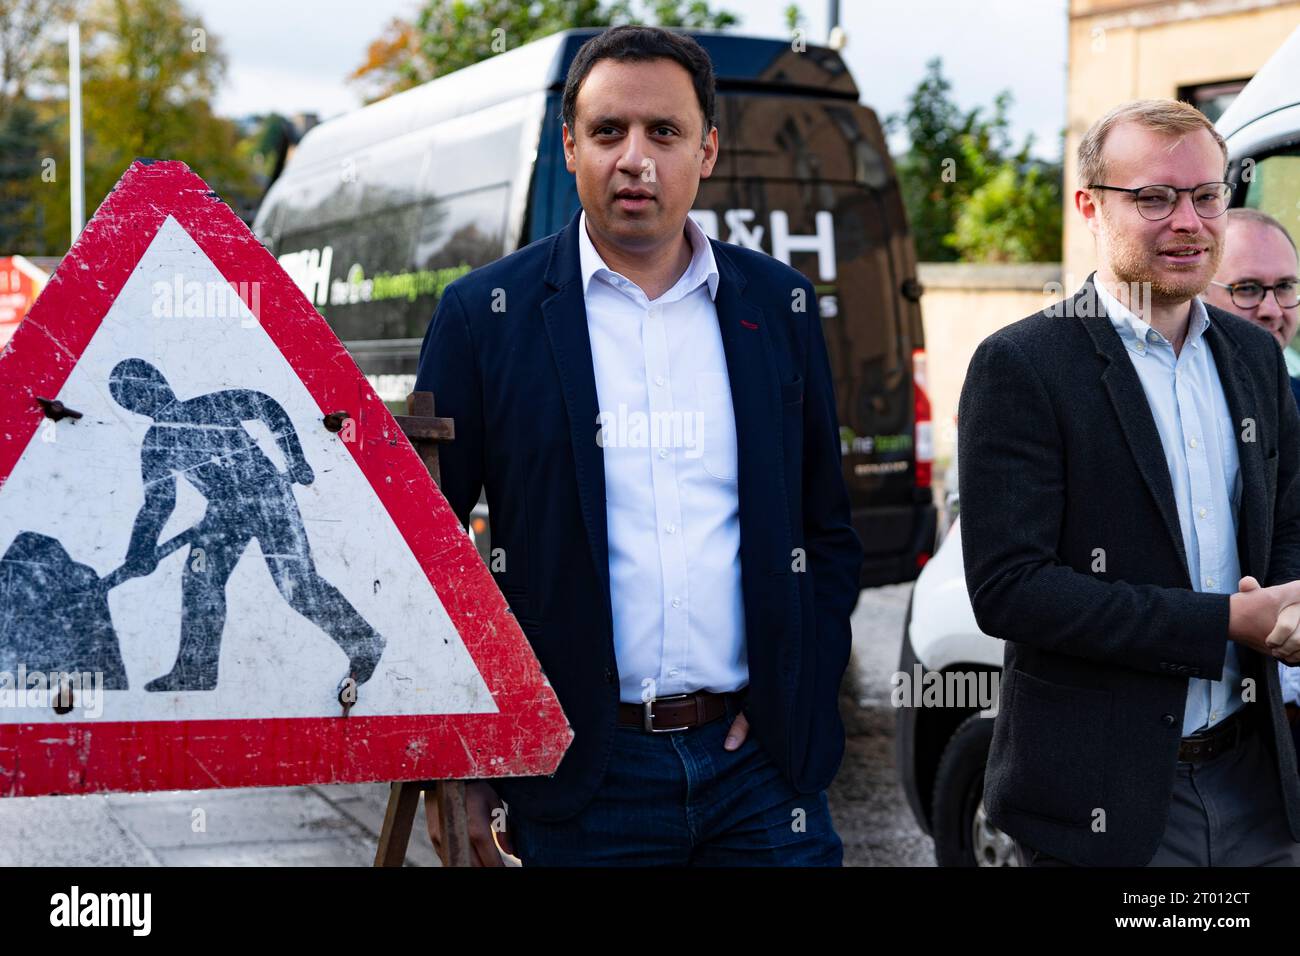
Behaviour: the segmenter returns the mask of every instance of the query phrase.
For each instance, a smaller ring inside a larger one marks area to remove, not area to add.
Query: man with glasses
[[[1300,269],[1295,243],[1283,225],[1270,215],[1254,209],[1238,208],[1229,210],[1226,216],[1228,226],[1225,252],[1216,276],[1204,296],[1206,301],[1261,326],[1272,335],[1284,352],[1296,334],[1300,311],[1300,285],[1297,274]],[[1300,669],[1279,664],[1279,672],[1287,714],[1296,748],[1300,752]],[[1294,376],[1289,379],[1293,393],[1300,404],[1300,380]]]
[[[1226,145],[1205,116],[1185,103],[1148,99],[1119,106],[1093,125],[1079,142],[1076,207],[1095,239],[1099,266],[1075,295],[988,337],[971,361],[959,408],[963,550],[968,588],[980,628],[1006,641],[1002,691],[985,776],[984,805],[992,822],[1016,839],[1021,861],[1033,865],[1297,865],[1300,861],[1300,784],[1274,660],[1300,664],[1300,421],[1280,352],[1268,334],[1199,299],[1222,259],[1229,199]]]
[[[1228,231],[1224,255],[1216,275],[1204,296],[1207,302],[1234,313],[1262,327],[1272,335],[1282,349],[1286,349],[1296,334],[1300,313],[1300,284],[1298,280],[1297,250],[1294,242],[1284,226],[1270,215],[1254,209],[1238,208],[1227,212]],[[1292,376],[1292,391],[1300,404],[1300,380]]]

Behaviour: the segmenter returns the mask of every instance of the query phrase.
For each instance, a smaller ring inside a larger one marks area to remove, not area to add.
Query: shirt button
[[[674,608],[680,607],[682,602],[680,598],[674,597],[671,603]]]
[[[1189,442],[1190,447],[1194,449],[1198,447],[1198,442],[1196,438],[1191,438]]]
[[[1215,579],[1211,577],[1207,577],[1205,580],[1205,586],[1211,588],[1215,586]]]
[[[1140,353],[1145,352],[1145,344],[1140,341],[1136,344],[1135,349]]]
[[[1201,508],[1198,513],[1201,518],[1205,518],[1209,511],[1205,508]]]
[[[1153,330],[1149,330],[1147,334],[1148,339],[1154,343],[1157,339],[1157,333]]]
[[[668,457],[668,450],[660,448],[659,452],[659,456],[662,460]]]
[[[676,527],[674,523],[670,523],[666,525],[665,530],[668,534],[672,534],[676,532]]]
[[[677,677],[680,673],[679,669],[674,667],[669,672],[669,676],[673,677]]]
[[[665,384],[665,380],[663,376],[656,376],[654,381],[657,386],[662,386]]]

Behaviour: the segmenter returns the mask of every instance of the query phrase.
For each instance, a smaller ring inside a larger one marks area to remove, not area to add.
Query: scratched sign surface
[[[0,357],[0,796],[553,773],[572,735],[550,686],[481,559],[392,417],[325,322],[241,221],[182,162],[135,162],[93,217]]]

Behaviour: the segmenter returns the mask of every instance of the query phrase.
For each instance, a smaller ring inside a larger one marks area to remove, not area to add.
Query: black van
[[[693,215],[708,235],[770,253],[805,273],[816,287],[837,392],[844,468],[856,527],[867,553],[862,586],[913,580],[934,548],[936,517],[931,488],[931,429],[915,256],[894,171],[874,112],[859,103],[857,88],[838,52],[813,46],[797,50],[787,41],[693,31],[713,61],[717,78],[720,159],[711,178],[702,181]],[[253,228],[334,328],[384,400],[401,403],[413,385],[420,344],[443,288],[462,274],[562,228],[579,207],[575,178],[564,167],[559,114],[564,81],[574,53],[597,30],[570,30],[530,43],[315,127],[304,136],[259,210]]]

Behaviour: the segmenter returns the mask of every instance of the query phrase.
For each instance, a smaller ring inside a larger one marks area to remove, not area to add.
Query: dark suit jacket
[[[494,575],[556,692],[576,737],[553,777],[507,779],[495,785],[514,813],[540,820],[560,820],[581,811],[601,782],[615,731],[619,694],[611,615],[603,454],[596,441],[598,404],[579,263],[577,214],[564,229],[450,284],[440,302],[422,348],[416,389],[433,391],[437,414],[455,419],[455,441],[439,446],[443,493],[463,523],[485,487],[491,518],[492,546],[504,548],[506,568]],[[747,716],[757,740],[800,793],[827,788],[843,756],[844,732],[837,708],[838,689],[850,652],[849,617],[857,600],[862,548],[852,529],[843,475],[833,386],[813,288],[799,272],[763,254],[712,241],[720,276],[716,304],[735,411],[741,564],[749,674]],[[806,311],[792,312],[792,290],[804,289]],[[795,556],[805,548],[806,572]]]
[[[1006,640],[1001,699],[986,771],[985,806],[993,821],[1010,835],[1047,854],[1081,865],[1141,865],[1153,857],[1166,825],[1189,678],[1220,679],[1226,650],[1229,597],[1192,591],[1168,466],[1146,396],[1119,336],[1095,295],[1091,277],[1073,298],[996,332],[980,345],[969,368],[959,407],[961,526],[966,578],[977,621],[985,632]],[[1300,419],[1280,351],[1270,334],[1229,313],[1207,306],[1211,324],[1206,333],[1235,426],[1243,487],[1238,526],[1240,570],[1268,585],[1300,578]],[[1242,647],[1243,677],[1256,680],[1258,729],[1282,773],[1258,786],[1280,788],[1292,834],[1300,841],[1300,784],[1274,660]],[[1104,832],[1094,831],[1097,809],[1104,811]],[[1092,571],[1102,548],[1106,570]]]

